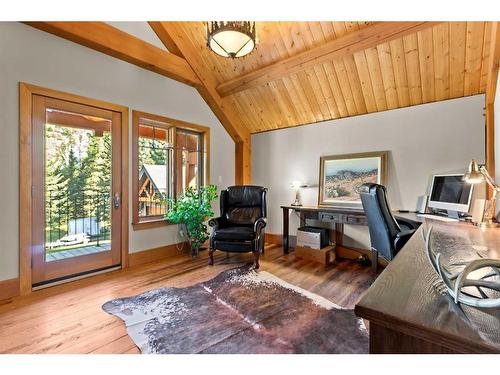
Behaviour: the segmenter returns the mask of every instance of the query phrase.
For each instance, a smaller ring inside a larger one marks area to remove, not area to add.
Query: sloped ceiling
[[[242,123],[253,133],[386,110],[442,100],[484,93],[486,88],[491,23],[481,22],[444,22],[437,25],[344,57],[322,63],[292,74],[286,75],[256,87],[246,89],[229,95],[234,102]],[[217,56],[206,47],[206,31],[204,22],[181,22],[182,27],[196,47],[204,64],[220,84],[246,73],[289,57],[350,33],[370,26],[370,22],[257,22],[258,44],[256,50],[246,57],[233,60]]]

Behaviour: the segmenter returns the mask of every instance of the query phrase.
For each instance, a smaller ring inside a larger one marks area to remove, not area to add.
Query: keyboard
[[[460,220],[453,218],[451,218],[443,216],[428,214],[417,214],[418,217],[428,218],[429,219],[447,222],[457,222]]]

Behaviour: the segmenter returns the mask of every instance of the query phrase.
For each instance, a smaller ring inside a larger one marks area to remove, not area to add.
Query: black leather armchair
[[[386,195],[386,188],[382,185],[371,183],[367,183],[362,185],[359,189],[360,196],[367,220],[369,229],[371,243],[372,257],[372,265],[374,272],[377,269],[378,253],[381,253],[384,258],[390,261],[395,257],[398,252],[413,234],[420,224],[415,222],[399,219],[396,220],[392,214]]]
[[[220,199],[220,207],[221,215],[217,218],[210,219],[208,223],[213,229],[209,245],[209,264],[213,265],[213,255],[216,250],[239,253],[246,252],[252,252],[254,256],[254,268],[259,269],[259,257],[264,248],[265,228],[267,223],[266,188],[259,186],[232,186],[221,192]]]

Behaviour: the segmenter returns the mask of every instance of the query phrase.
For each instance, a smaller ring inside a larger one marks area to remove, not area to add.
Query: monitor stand
[[[457,211],[451,210],[447,210],[447,216],[450,218],[455,219],[457,219],[461,218],[459,216],[459,212]]]

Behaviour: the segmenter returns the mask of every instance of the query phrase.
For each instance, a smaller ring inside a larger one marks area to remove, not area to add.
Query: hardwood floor
[[[157,262],[120,271],[116,271],[61,285],[34,292],[29,296],[6,301],[0,301],[0,353],[140,353],[127,335],[123,322],[117,318],[109,315],[101,309],[102,304],[111,299],[134,295],[155,288],[167,286],[183,287],[212,278],[221,271],[251,262],[252,254],[233,255],[227,259],[223,253],[217,252],[214,267],[207,266],[207,252],[202,252],[198,259],[193,260],[184,254]],[[318,294],[343,307],[353,308],[358,301],[374,280],[369,267],[360,265],[350,260],[340,260],[327,267],[308,261],[295,258],[294,254],[282,255],[282,248],[277,245],[268,245],[262,258],[261,269],[272,273],[288,282]]]

